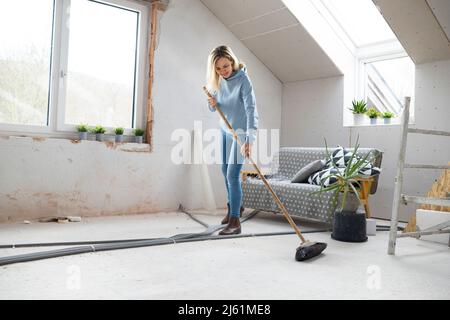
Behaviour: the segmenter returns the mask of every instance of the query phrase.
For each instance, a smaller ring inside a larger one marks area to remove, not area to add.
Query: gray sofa
[[[291,180],[300,169],[312,161],[320,159],[325,159],[327,155],[325,148],[313,148],[285,147],[280,149],[278,153],[274,155],[271,165],[271,172],[267,175],[268,181],[279,198],[291,215],[324,222],[331,223],[334,210],[332,199],[333,193],[332,191],[314,195],[310,194],[320,189],[320,186],[314,185],[307,183],[291,183]],[[251,208],[257,210],[272,212],[280,212],[277,205],[261,179],[248,177],[242,183],[243,196],[242,205],[246,208]],[[363,156],[369,152],[374,156],[373,165],[380,167],[382,158],[382,152],[376,149],[366,148],[358,148],[357,156]],[[370,195],[376,192],[378,181],[378,176],[376,176],[370,190]],[[329,153],[332,153],[335,149],[329,147]]]

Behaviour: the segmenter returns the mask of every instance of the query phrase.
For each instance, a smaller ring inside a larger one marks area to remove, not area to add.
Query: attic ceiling
[[[342,74],[332,61],[302,26],[292,13],[287,9],[281,0],[200,0],[204,5],[264,64],[268,67],[275,76],[283,83],[336,76]]]
[[[330,77],[341,75],[342,73],[281,0],[200,0],[255,56],[270,69],[275,76],[283,83]],[[406,51],[416,64],[450,59],[450,0],[372,0],[376,5]]]
[[[435,17],[446,35],[448,41],[450,38],[450,4],[448,0],[427,0],[427,2]]]
[[[408,1],[398,0],[372,0],[379,8],[383,16],[393,31],[408,54],[416,64],[450,59],[450,0],[412,0]]]

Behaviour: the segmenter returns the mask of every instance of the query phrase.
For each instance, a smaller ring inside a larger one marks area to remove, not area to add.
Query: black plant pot
[[[332,239],[347,242],[365,242],[368,238],[366,234],[366,218],[364,210],[350,211],[343,211],[335,211],[333,223],[333,231],[331,235]]]

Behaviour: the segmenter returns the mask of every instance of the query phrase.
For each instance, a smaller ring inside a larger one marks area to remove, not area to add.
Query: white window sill
[[[131,152],[151,152],[150,144],[145,143],[136,143],[132,141],[116,142],[114,136],[105,137],[104,141],[99,141],[95,140],[95,136],[91,137],[87,140],[79,140],[77,135],[74,137],[69,138],[55,137],[47,137],[35,135],[32,136],[28,135],[16,135],[0,134],[0,142],[3,141],[3,142],[7,141],[15,145],[27,144],[31,142],[38,143],[47,143],[51,145],[68,143],[69,142],[73,145],[89,145],[93,146],[98,145],[103,145],[107,148],[120,151]],[[129,138],[134,138],[133,136],[129,136]]]
[[[355,123],[352,118],[352,120],[348,121],[348,123],[344,123],[343,127],[347,127],[351,128],[356,127],[370,127],[391,126],[400,126],[401,124],[401,118],[397,117],[398,118],[391,118],[391,121],[387,123],[384,122],[384,119],[381,118],[377,119],[375,123],[371,123],[369,118],[365,118],[364,120],[359,123]],[[409,121],[409,125],[414,125],[415,121],[414,117],[410,117]]]

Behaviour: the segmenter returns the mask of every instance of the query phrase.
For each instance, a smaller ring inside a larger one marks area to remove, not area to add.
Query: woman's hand
[[[241,150],[241,154],[243,154],[246,158],[250,157],[252,149],[252,144],[247,142],[243,144],[242,143]]]
[[[208,101],[210,105],[213,109],[215,109],[217,105],[217,103],[216,99],[212,97],[208,97]]]

